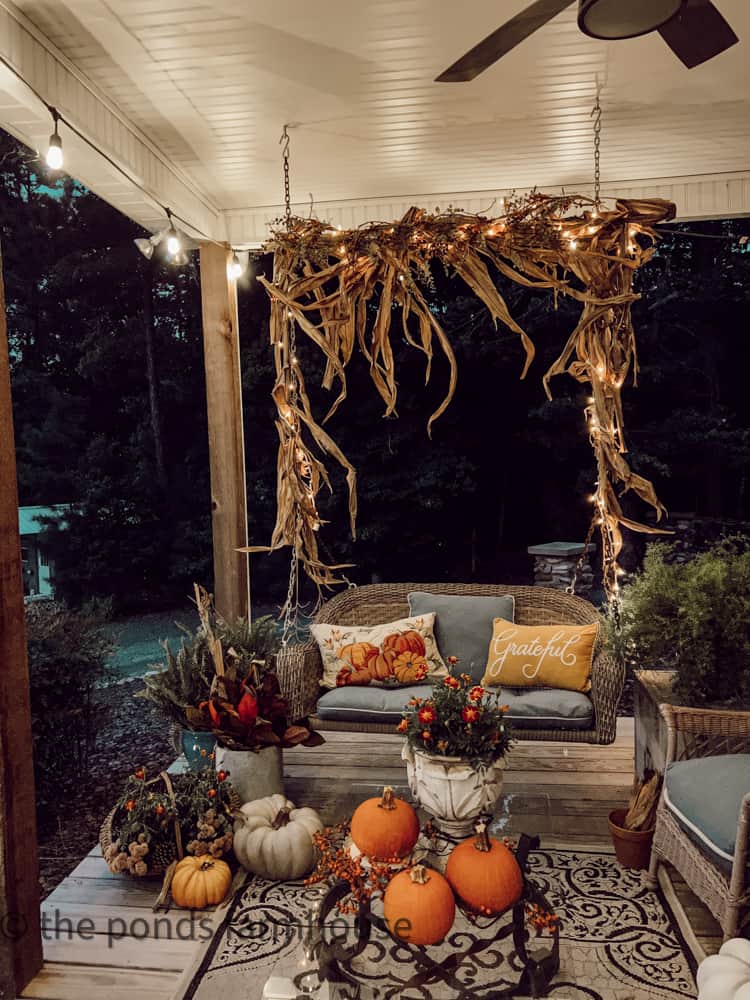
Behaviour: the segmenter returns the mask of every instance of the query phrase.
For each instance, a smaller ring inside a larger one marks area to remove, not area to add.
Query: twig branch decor
[[[295,218],[273,230],[265,250],[274,254],[273,281],[260,278],[271,298],[270,336],[276,363],[275,403],[280,444],[278,458],[277,519],[270,546],[250,551],[267,551],[292,545],[306,572],[319,587],[335,584],[340,566],[329,566],[319,556],[317,495],[322,485],[331,486],[325,466],[311,451],[313,444],[345,468],[349,490],[350,527],[354,536],[356,516],[356,474],[354,468],[322,426],[347,397],[346,368],[357,345],[370,365],[370,374],[388,415],[396,413],[397,381],[391,338],[393,318],[400,312],[399,334],[425,355],[428,381],[436,342],[449,362],[449,381],[445,397],[429,421],[427,431],[448,406],[455,391],[458,366],[449,340],[421,290],[431,285],[430,265],[439,260],[459,277],[487,307],[494,322],[499,321],[519,337],[526,355],[521,377],[525,376],[534,357],[533,342],[512,316],[491,275],[488,264],[511,281],[539,290],[581,301],[582,313],[562,352],[542,380],[549,398],[551,376],[565,372],[592,387],[586,411],[598,477],[594,498],[595,516],[602,535],[604,582],[610,598],[617,593],[617,558],[622,546],[621,527],[650,532],[659,530],[625,518],[615,489],[632,490],[655,509],[657,521],[664,511],[651,483],[631,470],[626,460],[621,389],[630,370],[637,376],[636,344],[631,315],[634,272],[652,257],[657,236],[654,224],[675,217],[674,205],[662,200],[618,200],[609,211],[586,197],[533,194],[508,202],[503,215],[492,219],[455,210],[434,214],[413,207],[396,223],[371,223],[354,230],[340,231],[318,220]],[[314,342],[326,359],[323,387],[337,390],[332,406],[322,422],[313,415],[294,346],[297,330]]]

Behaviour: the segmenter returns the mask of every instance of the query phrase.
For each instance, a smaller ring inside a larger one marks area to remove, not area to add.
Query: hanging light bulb
[[[243,264],[237,252],[234,252],[231,261],[228,266],[229,276],[235,280],[239,279],[246,269],[246,264]]]
[[[53,120],[54,128],[53,132],[49,139],[48,147],[45,159],[48,166],[53,170],[61,170],[63,163],[63,156],[62,141],[58,129],[59,115],[55,108],[50,108]]]
[[[167,251],[170,256],[175,257],[179,254],[182,248],[181,242],[177,231],[173,225],[171,225],[167,233],[166,242]]]

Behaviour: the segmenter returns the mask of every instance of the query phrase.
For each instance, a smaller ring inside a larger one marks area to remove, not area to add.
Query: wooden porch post
[[[249,616],[249,557],[236,549],[247,545],[246,485],[237,300],[236,286],[227,273],[232,251],[223,246],[206,242],[200,248],[200,266],[212,505],[212,523],[215,603],[218,611],[225,617]]]
[[[10,381],[10,371],[1,254],[0,256],[0,998],[15,998],[42,966],[38,855],[37,846],[29,683],[25,629],[21,553],[18,517],[18,499]]]

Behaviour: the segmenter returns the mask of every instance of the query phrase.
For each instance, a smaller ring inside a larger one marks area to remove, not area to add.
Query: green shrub
[[[26,606],[26,624],[28,647],[35,783],[40,826],[47,823],[73,783],[87,774],[89,755],[103,721],[101,707],[97,704],[96,689],[109,677],[108,660],[116,646],[104,628],[109,613],[106,605],[92,605],[73,611],[53,602],[32,602]]]
[[[632,668],[674,668],[678,672],[674,691],[683,703],[695,706],[713,704],[732,706],[750,704],[750,540],[741,535],[721,540],[687,562],[676,561],[674,547],[661,543],[651,544],[647,550],[642,571],[623,590],[620,634],[609,624],[609,639],[612,649]]]

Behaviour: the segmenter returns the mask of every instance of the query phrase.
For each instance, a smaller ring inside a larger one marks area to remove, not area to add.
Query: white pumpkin
[[[276,880],[296,879],[310,873],[315,864],[315,852],[312,835],[323,829],[323,824],[318,814],[310,808],[297,808],[281,794],[273,795],[245,803],[241,808],[241,816],[236,819],[234,829],[234,852],[241,865],[247,870],[267,879]]]
[[[698,1000],[750,1000],[750,941],[740,938],[734,938],[724,943],[718,954],[707,957],[699,966],[696,979],[699,990]]]

